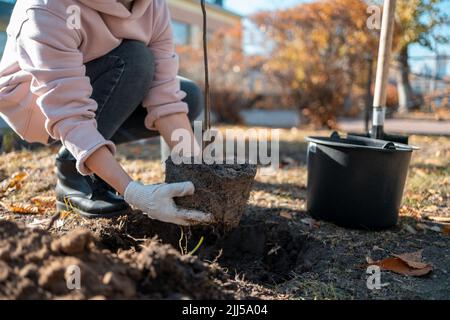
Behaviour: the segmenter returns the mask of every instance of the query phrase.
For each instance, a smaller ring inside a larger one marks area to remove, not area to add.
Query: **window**
[[[6,44],[7,36],[5,32],[0,32],[0,57],[2,57],[4,49]]]
[[[6,42],[7,39],[6,30],[15,1],[13,0],[0,0],[0,57],[2,56]]]
[[[173,21],[172,23],[174,36],[174,41],[176,45],[186,45],[190,44],[191,32],[190,28],[191,29],[189,24],[177,21]]]
[[[207,0],[207,2],[220,6],[223,6],[223,0]]]

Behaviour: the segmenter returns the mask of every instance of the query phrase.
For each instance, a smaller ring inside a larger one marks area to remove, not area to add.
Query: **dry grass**
[[[298,228],[299,232],[324,246],[323,260],[318,262],[309,270],[292,270],[285,282],[262,284],[274,293],[294,299],[411,298],[450,298],[448,273],[450,268],[449,236],[444,234],[445,225],[442,221],[450,218],[450,138],[415,136],[411,137],[411,143],[421,148],[413,157],[404,198],[399,226],[395,229],[376,233],[342,229],[326,222],[315,225],[308,224],[305,199],[306,189],[305,144],[304,137],[309,134],[320,135],[327,132],[308,132],[294,129],[281,131],[281,155],[284,165],[275,176],[258,176],[255,188],[251,195],[250,207],[279,216]],[[0,201],[9,205],[21,204],[36,205],[35,197],[54,197],[55,180],[53,163],[55,149],[44,148],[34,152],[20,151],[0,155]],[[393,253],[411,252],[419,249],[425,249],[424,258],[435,266],[434,274],[427,278],[410,278],[387,273],[385,277],[390,285],[379,291],[368,291],[365,285],[366,273],[356,267],[365,262],[366,257],[386,257]],[[145,144],[135,144],[119,147],[119,158],[131,175],[145,183],[155,183],[163,181],[163,173],[160,166],[158,140],[154,140]],[[54,213],[53,207],[47,205],[42,212],[37,214],[17,213],[0,209],[0,219],[19,220],[35,226],[44,226]],[[23,181],[11,185],[11,176],[24,171],[28,174]],[[68,218],[83,224],[82,219],[70,214]],[[62,223],[54,232],[66,232]],[[442,222],[434,222],[430,219],[438,220],[439,216]]]

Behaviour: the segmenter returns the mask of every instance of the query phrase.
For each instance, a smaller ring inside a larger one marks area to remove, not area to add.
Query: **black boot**
[[[67,210],[68,211],[73,211],[87,218],[107,218],[127,214],[130,210],[129,206],[122,197],[116,194],[115,190],[97,176],[82,176],[77,170],[75,166],[76,162],[74,158],[66,148],[62,147],[59,152],[56,158],[57,176],[58,179],[56,189],[57,211]]]

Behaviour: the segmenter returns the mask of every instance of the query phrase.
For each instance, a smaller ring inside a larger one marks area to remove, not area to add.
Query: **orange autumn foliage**
[[[210,74],[210,85],[212,110],[214,111],[220,122],[236,123],[240,122],[239,110],[247,107],[256,98],[245,84],[247,73],[247,69],[245,65],[245,57],[242,46],[243,29],[241,25],[237,25],[233,27],[219,30],[213,34],[209,34],[208,47],[209,53],[208,58]],[[204,68],[202,42],[200,42],[195,45],[181,46],[176,49],[180,57],[180,73],[184,76],[188,77],[195,81],[203,87],[204,85]]]
[[[285,88],[289,89],[291,101],[315,125],[331,127],[335,125],[334,117],[345,112],[344,105],[349,105],[353,107],[361,103],[367,78],[368,68],[372,66],[367,61],[375,56],[378,43],[378,37],[377,33],[368,29],[366,23],[368,16],[366,12],[367,4],[361,0],[323,0],[300,5],[284,10],[273,12],[264,12],[256,15],[253,19],[274,45],[271,53],[263,68],[267,75],[275,78]]]
[[[429,263],[422,262],[422,254],[423,250],[418,250],[420,251],[410,253],[406,253],[392,256],[382,260],[376,261],[372,261],[369,258],[368,265],[374,265],[379,266],[383,270],[391,271],[400,274],[407,276],[423,276],[429,274],[433,270],[433,266]]]

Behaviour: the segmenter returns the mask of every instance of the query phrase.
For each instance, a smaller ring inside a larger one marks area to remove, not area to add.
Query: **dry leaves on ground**
[[[311,228],[319,228],[320,226],[320,222],[312,218],[305,218],[300,220],[302,223],[307,225]]]
[[[418,220],[421,220],[422,218],[421,212],[417,209],[410,207],[406,206],[402,206],[399,211],[399,215],[402,216],[406,216],[411,217]]]
[[[38,196],[30,199],[31,203],[27,203],[11,202],[0,201],[0,203],[4,208],[13,213],[22,214],[42,214],[52,210],[54,210],[55,205],[55,201],[54,197],[44,197]]]
[[[45,211],[46,210],[53,210],[55,207],[55,201],[56,203],[55,197],[47,197],[41,196],[37,196],[32,198],[31,197],[31,202],[41,210]]]
[[[423,250],[420,250],[416,252],[402,254],[393,256],[382,260],[377,261],[367,258],[368,262],[367,266],[372,265],[376,265],[385,270],[408,276],[423,276],[428,274],[433,270],[433,266],[429,263],[422,262],[422,254]]]
[[[292,220],[293,218],[293,217],[292,213],[291,213],[287,211],[283,210],[280,212],[280,216],[286,219]]]
[[[428,216],[427,219],[432,221],[444,223],[450,223],[450,217],[436,216]]]
[[[44,210],[43,210],[37,206],[30,204],[16,203],[0,202],[0,205],[4,207],[7,210],[13,213],[22,214],[39,214],[44,213]]]
[[[423,223],[417,223],[416,226],[417,229],[422,230],[429,230],[434,232],[441,233],[445,235],[448,235],[450,232],[450,224],[436,224],[430,225]]]
[[[21,185],[21,182],[27,177],[27,173],[20,171],[22,172],[17,172],[15,173],[9,178],[1,182],[0,187],[0,196],[7,192],[8,191],[15,189],[20,189]]]
[[[450,225],[445,225],[444,227],[443,225],[442,231],[444,235],[450,235]]]

